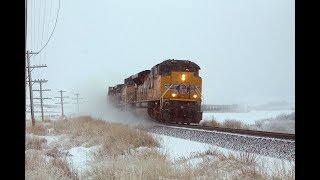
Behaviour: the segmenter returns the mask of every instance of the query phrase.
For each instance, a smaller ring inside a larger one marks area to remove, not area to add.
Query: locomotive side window
[[[148,89],[151,89],[151,79],[152,78],[148,77],[147,82]]]
[[[154,70],[155,73],[153,74],[156,75],[158,74],[158,66],[156,66]]]
[[[194,73],[195,78],[196,77],[199,77],[199,70],[196,70]]]
[[[158,66],[157,66],[153,68],[152,71],[152,75],[155,76],[158,74]]]
[[[154,87],[154,85],[153,78],[150,78],[150,81],[151,85],[150,89],[153,89]]]

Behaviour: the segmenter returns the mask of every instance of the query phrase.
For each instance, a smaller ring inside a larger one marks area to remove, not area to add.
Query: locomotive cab
[[[156,111],[148,110],[151,111],[151,116],[153,116],[158,120],[163,122],[190,123],[198,123],[202,120],[201,103],[202,96],[201,92],[202,80],[199,74],[200,67],[196,64],[190,61],[186,60],[166,60],[152,68],[153,75],[159,78],[154,83],[158,90],[159,89],[158,97],[159,101],[154,104],[150,103],[151,109],[156,109]]]

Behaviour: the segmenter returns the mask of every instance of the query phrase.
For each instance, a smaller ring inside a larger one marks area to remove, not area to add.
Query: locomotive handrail
[[[197,86],[196,89],[196,91],[200,96],[202,100],[203,98],[202,94],[198,88]]]
[[[127,102],[129,103],[129,101],[135,96],[133,95],[132,94]]]
[[[196,91],[198,95],[199,94],[201,98],[201,103],[203,104],[204,103],[203,96],[198,87],[196,87]],[[202,105],[200,106],[202,107]],[[201,109],[202,112],[202,108]]]
[[[163,97],[171,87],[173,85],[172,83],[169,87],[168,89],[167,87],[167,89],[160,98],[160,108],[162,111],[163,103]]]

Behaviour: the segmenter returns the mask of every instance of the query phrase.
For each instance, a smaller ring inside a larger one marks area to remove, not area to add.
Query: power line
[[[32,66],[30,60],[33,55],[33,64],[35,60],[42,62],[44,53],[41,53],[40,56],[37,56],[47,45],[51,39],[56,27],[59,15],[60,7],[60,0],[59,1],[59,5],[58,10],[56,14],[55,23],[50,36],[45,44],[43,45],[46,18],[47,16],[47,9],[46,5],[47,5],[46,1],[37,3],[32,0],[25,0],[25,31],[26,29],[25,36],[26,34],[25,40],[26,50],[25,48],[26,54],[27,66],[25,72],[25,77],[26,83],[29,83],[29,92],[26,91],[26,97],[28,92],[29,94],[30,101],[30,109],[32,121],[32,125],[35,126],[34,105],[34,99],[40,99],[41,110],[42,114],[42,120],[44,119],[43,110],[43,106],[42,100],[51,98],[42,98],[42,91],[48,91],[48,89],[42,90],[42,84],[45,81],[43,80],[34,81],[31,79],[40,78],[38,73],[31,73],[35,68],[46,67],[46,65],[42,65]],[[40,90],[33,90],[33,84],[36,82],[40,83]],[[34,98],[34,91],[40,91],[40,98]],[[52,23],[48,23],[48,27],[46,31],[46,39],[49,32],[50,34],[49,24]],[[31,49],[41,49],[37,52],[32,52]],[[52,9],[52,0],[51,0],[50,7],[50,13]],[[40,75],[42,76],[44,72],[40,71]],[[27,102],[25,105],[27,106]],[[34,71],[38,72],[37,70]]]
[[[56,18],[55,24],[52,32],[48,40],[44,46],[38,51],[39,53],[46,47],[52,36],[54,31],[55,31],[56,26],[57,22],[60,9],[60,0],[59,0],[59,4]]]
[[[43,14],[42,18],[43,16],[42,27],[41,41],[42,42],[43,41],[43,37],[45,24],[45,21],[46,17],[45,19],[46,15],[45,17],[46,13],[46,1],[44,1],[45,5],[44,3],[44,10]]]

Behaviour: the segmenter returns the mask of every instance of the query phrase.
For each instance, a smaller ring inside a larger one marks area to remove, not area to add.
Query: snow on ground
[[[208,150],[217,150],[222,153],[226,155],[229,153],[236,153],[241,151],[237,151],[217,146],[184,139],[163,135],[152,133],[161,143],[161,147],[160,150],[168,155],[168,156],[173,162],[182,158],[188,158],[197,153],[204,152]],[[88,148],[81,146],[77,146],[64,151],[64,153],[69,155],[67,157],[69,162],[76,171],[80,174],[86,169],[88,164],[92,158],[93,152],[97,150],[100,146],[93,146]],[[288,161],[261,155],[257,155],[258,157],[258,162],[261,166],[263,165],[268,173],[274,172],[276,165],[280,165],[283,164],[287,170],[291,168],[290,164],[293,162]],[[47,139],[48,145],[58,143],[60,135],[54,136],[50,135],[48,136],[39,136]],[[200,157],[194,157],[196,158],[191,158],[186,162],[194,166],[202,162],[203,162],[204,158]],[[136,149],[139,151],[145,148],[141,147]]]
[[[251,111],[243,113],[220,113],[204,112],[203,115],[203,121],[209,121],[213,118],[217,121],[221,123],[228,119],[234,120],[238,120],[249,125],[251,125],[255,124],[255,121],[268,118],[274,118],[279,115],[282,114],[289,114],[293,112],[295,112],[295,110],[269,110],[271,111],[263,110],[254,110],[256,111]]]
[[[155,134],[153,133],[154,136],[160,140],[161,146],[160,150],[166,153],[170,159],[174,162],[182,158],[186,158],[190,157],[194,154],[204,152],[211,149],[216,150],[224,154],[232,153],[236,153],[240,151],[237,151],[213,145],[193,141],[164,135]],[[67,150],[62,150],[67,156],[67,158],[72,167],[81,175],[88,166],[90,161],[92,158],[93,152],[97,150],[99,146],[86,147],[80,146],[76,146],[78,147],[73,147]],[[288,170],[293,167],[291,166],[292,162],[275,158],[265,156],[261,155],[257,155],[258,157],[258,163],[265,169],[267,173],[272,174],[276,169],[277,165],[282,165]],[[61,143],[61,135],[53,135],[49,134],[44,136],[37,136],[47,139],[47,146],[54,146],[55,143]],[[205,159],[202,157],[195,157],[187,160],[187,163],[196,166]],[[142,150],[145,148],[141,147],[136,149],[138,150],[140,149]]]
[[[68,151],[71,156],[68,156],[68,159],[71,164],[73,167],[75,169],[80,173],[84,171],[87,167],[87,163],[92,159],[92,155],[94,151],[99,147],[97,146],[93,146],[88,148],[80,146],[81,147],[74,147],[68,150]]]
[[[179,160],[177,159],[190,157],[194,153],[204,152],[211,149],[216,150],[226,155],[229,153],[238,153],[241,151],[237,151],[220,147],[218,146],[193,141],[177,138],[169,136],[156,134],[152,134],[161,141],[161,148],[162,152],[168,153],[168,154],[172,161]],[[265,169],[267,173],[271,174],[276,171],[276,168],[283,165],[286,170],[290,170],[292,163],[294,166],[294,162],[277,158],[269,157],[270,156],[257,155],[257,161],[259,165]],[[195,166],[199,163],[203,162],[203,158],[196,157],[196,158],[191,159],[187,162]]]
[[[68,161],[74,170],[75,169],[80,175],[86,169],[88,164],[92,158],[93,152],[95,152],[100,146],[82,147],[84,146],[77,146],[71,148],[67,150],[63,147],[58,148],[61,153],[66,155]],[[38,135],[33,135],[41,138],[45,138],[47,141],[47,146],[51,147],[51,148],[58,144],[61,145],[65,144],[61,141],[61,136],[65,140],[69,137],[64,134],[60,134],[62,135],[46,135],[42,136]],[[29,136],[33,136],[31,135],[26,135]]]
[[[230,150],[216,146],[204,143],[182,139],[164,135],[155,134],[153,133],[155,137],[159,139],[161,143],[162,148],[164,148],[164,152],[167,152],[169,156],[172,160],[176,160],[182,157],[186,157],[191,155],[192,153],[199,152],[203,152],[210,149],[210,148],[214,148],[218,150],[223,152],[228,153]]]

